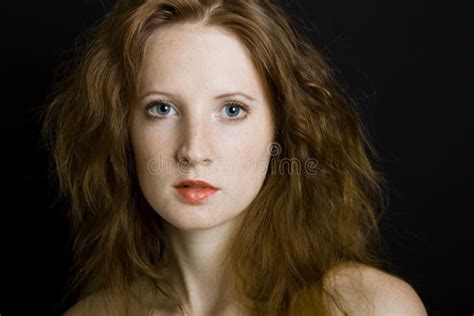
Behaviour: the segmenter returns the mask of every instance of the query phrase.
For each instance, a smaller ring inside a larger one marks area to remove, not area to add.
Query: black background
[[[343,79],[359,102],[367,124],[383,159],[380,165],[389,179],[391,189],[389,210],[382,227],[389,247],[388,258],[392,271],[399,273],[416,289],[431,315],[474,315],[473,228],[471,180],[473,175],[471,144],[472,134],[472,64],[473,44],[467,1],[362,1],[334,0],[330,1],[284,1],[284,5],[314,42],[338,68]],[[47,178],[47,156],[39,143],[39,126],[35,112],[41,107],[53,81],[55,69],[73,47],[75,38],[91,26],[95,25],[114,1],[7,1],[1,4],[1,121],[2,171],[0,315],[57,315],[69,307],[59,304],[66,275],[71,262],[70,247],[59,207],[51,207],[53,192]]]

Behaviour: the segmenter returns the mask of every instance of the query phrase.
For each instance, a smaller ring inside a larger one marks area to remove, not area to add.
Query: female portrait
[[[51,172],[58,182],[58,199],[67,202],[67,215],[74,240],[74,265],[69,284],[71,293],[78,293],[76,303],[66,311],[67,315],[427,315],[422,301],[407,281],[384,270],[380,259],[381,239],[378,225],[384,204],[384,176],[372,163],[377,155],[359,116],[356,103],[337,81],[330,65],[322,54],[294,26],[290,18],[274,0],[122,0],[117,3],[94,32],[69,75],[57,83],[44,114],[43,136],[51,151]]]

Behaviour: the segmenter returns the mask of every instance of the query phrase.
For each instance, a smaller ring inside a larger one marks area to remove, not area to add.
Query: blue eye
[[[230,119],[231,120],[240,120],[246,118],[246,115],[248,111],[247,107],[235,101],[232,101],[225,105],[226,113]],[[239,117],[240,112],[241,113],[245,114],[244,115]]]
[[[167,116],[170,112],[174,111],[176,112],[173,107],[169,104],[163,101],[154,101],[147,106],[147,110],[153,118],[157,118],[165,116]],[[150,110],[152,109],[156,109],[156,111],[152,111]],[[155,114],[151,113],[155,112]]]
[[[227,109],[226,111],[229,116],[233,117],[237,116],[241,109],[240,107],[232,104],[231,105],[227,105],[229,106],[225,108]]]

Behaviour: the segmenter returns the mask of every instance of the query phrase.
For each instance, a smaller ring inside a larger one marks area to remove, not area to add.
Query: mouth
[[[219,189],[204,181],[200,180],[185,180],[174,186],[180,195],[187,203],[195,205],[204,203],[213,195],[219,191]]]
[[[189,188],[198,189],[209,188],[207,187],[201,186],[191,185],[185,185],[180,187],[185,188]]]
[[[187,179],[180,182],[176,185],[174,186],[177,188],[184,188],[203,189],[212,189],[217,190],[219,189],[210,184],[202,180],[197,180]]]
[[[201,204],[208,200],[211,196],[215,194],[219,190],[208,188],[200,188],[178,187],[180,188],[176,188],[178,192],[184,200],[190,204],[196,205],[197,204]]]

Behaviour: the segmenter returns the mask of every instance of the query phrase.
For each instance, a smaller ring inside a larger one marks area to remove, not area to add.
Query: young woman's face
[[[235,219],[253,200],[262,186],[268,167],[270,156],[269,146],[273,140],[274,132],[271,110],[256,71],[243,46],[234,36],[219,28],[186,24],[163,27],[150,38],[144,56],[143,72],[140,81],[140,100],[134,107],[130,130],[140,186],[146,199],[156,212],[170,224],[180,229],[187,230],[212,228]],[[219,190],[199,189],[176,189],[180,182],[188,179],[205,181]]]

